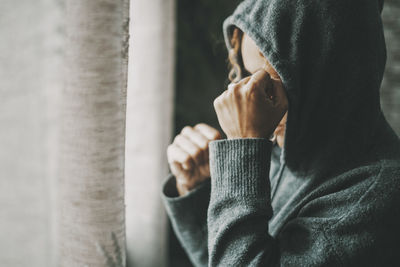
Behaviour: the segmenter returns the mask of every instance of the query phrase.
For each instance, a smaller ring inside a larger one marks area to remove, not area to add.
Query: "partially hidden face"
[[[243,64],[246,71],[252,74],[258,70],[262,68],[270,74],[272,80],[276,82],[282,83],[282,82],[278,74],[268,61],[263,55],[255,43],[247,34],[243,33],[242,41],[241,46],[241,51]],[[284,140],[285,130],[287,118],[287,111],[277,127],[274,132],[274,139],[276,138],[278,145],[282,148],[284,144]]]

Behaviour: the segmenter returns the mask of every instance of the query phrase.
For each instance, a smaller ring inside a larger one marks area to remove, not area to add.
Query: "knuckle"
[[[235,86],[233,88],[233,92],[240,92],[240,90],[242,86],[241,84],[235,84]]]
[[[193,127],[187,126],[186,126],[182,129],[181,133],[184,134],[191,132],[192,128]]]
[[[217,130],[213,135],[213,140],[219,139],[221,136],[221,135]]]
[[[181,135],[179,134],[175,136],[173,143],[175,144],[179,142],[181,137]]]
[[[216,98],[213,102],[214,109],[215,108],[219,108],[220,102],[220,96]]]
[[[228,88],[232,90],[237,90],[235,89],[240,88],[240,83],[230,83],[228,86]]]
[[[237,90],[237,88],[236,84],[229,84],[226,91],[225,90],[226,94],[230,95],[231,94],[235,91]]]
[[[228,88],[225,92],[226,92],[226,96],[229,96],[227,97],[234,95],[236,92],[238,87],[234,85],[233,85],[229,87]]]
[[[235,89],[236,91],[235,86],[231,86],[231,87],[224,91],[225,96],[228,95],[232,94],[234,90],[235,92]]]
[[[239,86],[235,86],[233,90],[232,91],[233,94],[237,96],[240,96],[241,91],[241,87]]]
[[[175,148],[171,145],[169,145],[167,149],[167,159],[169,164],[171,164],[174,160],[174,154],[173,149]]]
[[[208,146],[208,142],[204,141],[206,142],[202,142],[200,145],[200,149],[203,151],[207,150]]]
[[[167,153],[168,155],[171,154],[172,150],[173,150],[173,146],[175,145],[171,144],[169,145],[168,145],[167,149]]]
[[[193,129],[195,132],[200,133],[206,129],[210,127],[211,126],[206,125],[208,124],[203,123],[200,123],[196,124],[193,128]]]
[[[194,129],[198,129],[200,127],[204,127],[205,124],[203,123],[199,123],[195,125],[194,128]]]

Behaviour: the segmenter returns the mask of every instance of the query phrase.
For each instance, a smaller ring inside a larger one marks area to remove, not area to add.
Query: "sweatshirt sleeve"
[[[165,180],[162,187],[162,197],[167,213],[178,239],[195,267],[208,266],[207,233],[207,212],[210,196],[210,178],[203,182],[187,194],[183,196],[179,196],[176,187],[176,181],[174,176],[171,173]]]
[[[211,188],[210,205],[208,211],[208,220],[209,266],[256,266],[267,263],[270,254],[275,253],[275,243],[272,237],[268,235],[268,222],[272,215],[272,209],[270,199],[270,191],[269,172],[272,143],[268,139],[258,138],[248,138],[244,139],[221,140],[210,142],[210,167],[212,184]]]
[[[247,138],[244,139],[221,140],[210,142],[211,193],[207,219],[208,223],[208,236],[209,266],[332,266],[338,266],[337,256],[327,239],[324,227],[330,224],[323,219],[309,217],[291,219],[278,236],[274,237],[269,234],[268,223],[273,214],[270,197],[270,184],[269,177],[270,160],[272,144],[269,140],[261,138]]]

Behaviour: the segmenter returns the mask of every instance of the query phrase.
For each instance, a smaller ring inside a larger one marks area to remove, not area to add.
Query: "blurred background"
[[[227,53],[222,34],[222,22],[234,9],[240,1],[224,0],[217,1],[207,0],[130,0],[130,37],[128,83],[126,106],[126,142],[124,163],[125,167],[125,225],[126,239],[119,237],[120,245],[127,248],[128,266],[191,266],[171,229],[159,197],[161,184],[168,172],[166,157],[166,148],[173,138],[184,126],[204,122],[219,129],[212,102],[227,86]],[[66,71],[69,67],[65,62],[71,19],[66,16],[66,10],[79,1],[61,0],[1,0],[0,5],[0,172],[0,266],[28,266],[33,267],[57,266],[58,257],[67,257],[60,248],[65,244],[64,236],[60,234],[59,203],[67,201],[59,196],[60,159],[63,151],[60,145],[60,121],[63,115],[60,111],[63,101],[69,101],[64,94]],[[385,75],[381,90],[382,107],[387,118],[396,132],[400,135],[400,2],[396,0],[386,0],[383,15],[388,57]]]

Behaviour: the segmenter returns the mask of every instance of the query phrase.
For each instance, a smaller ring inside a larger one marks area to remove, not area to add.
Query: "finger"
[[[251,76],[248,76],[242,79],[238,82],[237,83],[237,84],[242,85],[247,84],[245,83],[249,83],[248,82],[251,78]]]
[[[202,163],[202,157],[201,153],[202,151],[199,147],[184,136],[180,134],[181,135],[177,135],[174,141],[174,143],[184,151],[189,154],[196,163],[197,165],[201,165]]]
[[[181,134],[197,145],[201,150],[201,164],[208,162],[209,158],[209,150],[208,148],[210,140],[199,131],[191,127],[186,127],[182,130]]]
[[[205,136],[199,131],[191,127],[185,127],[181,132],[181,134],[197,145],[200,149],[205,150],[207,149],[209,141],[206,136]]]
[[[241,88],[243,88],[250,79],[251,77],[249,76],[244,78],[238,82],[237,83],[233,82],[229,84],[226,91],[224,91],[224,93],[230,95],[236,95],[240,92]]]
[[[216,140],[221,138],[221,135],[219,131],[212,127],[206,124],[202,123],[195,125],[194,129],[198,131],[202,134],[209,140]]]
[[[184,186],[188,184],[190,182],[184,177],[187,177],[187,171],[186,171],[182,168],[181,164],[175,162],[170,165],[171,170],[175,177],[177,184],[184,185]]]
[[[256,92],[261,94],[267,96],[270,91],[272,87],[272,81],[270,75],[264,69],[260,69],[252,75],[245,87],[245,90],[248,90]]]
[[[172,162],[171,164],[170,162],[170,168],[172,173],[175,175],[176,179],[178,179],[178,177],[179,177],[185,172],[181,164],[180,164],[176,162]]]
[[[195,164],[191,156],[186,152],[176,145],[174,144],[173,144],[168,147],[167,151],[168,161],[170,165],[175,162],[180,163],[185,170],[189,170],[193,168]]]
[[[265,70],[261,68],[262,69],[257,70],[251,77],[250,75],[250,81],[249,79],[248,83],[255,83],[262,84],[262,83],[271,79],[269,73],[265,71]]]
[[[222,108],[223,110],[223,100],[226,99],[227,95],[229,91],[227,90],[226,90],[222,92],[218,97],[214,99],[213,104],[215,110],[217,114],[217,116]],[[212,135],[206,135],[208,134],[204,132],[204,134],[209,140],[211,136]]]
[[[237,86],[237,83],[230,83],[227,87],[227,91],[234,91]]]

